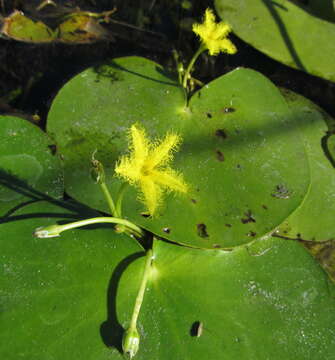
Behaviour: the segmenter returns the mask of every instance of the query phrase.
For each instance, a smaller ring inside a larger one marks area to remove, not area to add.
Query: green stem
[[[191,71],[195,62],[199,56],[206,48],[202,43],[192,58],[184,74],[183,83],[184,84],[182,84],[185,89],[187,89],[187,83],[188,79],[190,76]]]
[[[135,356],[139,348],[140,340],[140,336],[137,329],[137,321],[140,311],[143,300],[147,282],[153,257],[153,253],[151,249],[148,249],[146,255],[146,261],[143,275],[139,290],[137,295],[129,328],[125,332],[123,336],[122,343],[122,347],[125,355],[127,355],[131,360]]]
[[[125,219],[118,218],[112,217],[95,217],[97,218],[92,218],[78,221],[62,225],[53,225],[46,227],[42,227],[35,230],[34,236],[41,238],[46,238],[59,236],[61,232],[72,229],[88,225],[100,223],[111,223],[123,225],[127,228],[133,233],[137,236],[142,237],[144,234],[141,228],[129,221]]]
[[[143,300],[147,282],[149,276],[151,264],[153,256],[153,252],[150,248],[149,250],[147,250],[146,258],[146,262],[144,271],[141,284],[136,299],[131,320],[130,325],[129,327],[130,331],[136,329],[137,320],[139,315],[140,310]]]
[[[120,187],[119,191],[118,191],[116,203],[115,208],[115,216],[120,217],[122,217],[122,202],[124,194],[128,184],[125,181]]]
[[[119,216],[116,211],[115,205],[111,195],[109,191],[105,182],[104,181],[100,183],[99,184],[106,199],[110,209],[111,213],[111,215],[115,216]]]

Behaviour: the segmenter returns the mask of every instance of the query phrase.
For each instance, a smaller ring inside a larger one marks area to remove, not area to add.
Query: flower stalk
[[[137,352],[139,347],[140,337],[137,328],[137,322],[144,296],[153,258],[153,254],[152,249],[148,249],[146,255],[146,261],[143,275],[139,290],[136,298],[134,307],[129,327],[125,332],[123,337],[122,346],[124,353],[130,357],[130,359],[134,357]]]
[[[56,224],[49,226],[37,228],[34,233],[34,236],[41,238],[48,238],[60,236],[61,233],[67,230],[82,227],[88,225],[100,223],[110,223],[122,225],[126,227],[133,234],[138,237],[143,237],[144,235],[143,230],[139,227],[131,222],[125,219],[112,217],[95,217],[97,218],[92,218],[78,221],[62,225],[58,225]]]

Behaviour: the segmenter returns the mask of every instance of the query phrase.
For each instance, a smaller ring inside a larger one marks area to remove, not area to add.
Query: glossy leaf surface
[[[120,344],[123,330],[115,315],[115,295],[119,279],[125,267],[143,252],[141,248],[133,239],[115,233],[112,227],[101,226],[67,231],[57,238],[41,239],[33,238],[32,233],[37,227],[49,225],[59,222],[70,222],[89,214],[71,205],[60,206],[41,202],[25,207],[13,215],[12,221],[0,224],[0,256],[2,267],[0,296],[1,312],[1,335],[0,354],[3,359],[67,359],[81,358],[89,360],[100,359],[111,359],[119,351],[107,347]],[[126,286],[127,292],[123,295],[122,302],[117,309],[124,317],[130,317],[131,311],[139,284],[141,271]]]
[[[290,238],[296,238],[311,241],[327,241],[335,238],[335,230],[333,225],[335,213],[335,175],[334,160],[331,153],[331,145],[328,141],[328,129],[334,126],[335,120],[325,113],[313,103],[305,98],[294,93],[286,91],[285,95],[294,115],[293,117],[296,122],[297,127],[300,127],[309,161],[311,177],[311,184],[307,195],[300,207],[282,224],[278,231],[279,234]]]
[[[242,39],[260,51],[280,62],[292,67],[300,69],[317,76],[333,81],[335,81],[335,69],[333,65],[333,55],[335,52],[335,45],[332,40],[335,36],[335,24],[311,15],[311,13],[300,7],[292,1],[286,0],[275,1],[267,0],[241,0],[237,1],[233,0],[215,0],[215,7],[219,15],[232,26],[234,32]],[[322,57],[317,55],[322,53]]]
[[[61,197],[63,194],[63,183],[62,168],[58,156],[54,154],[53,150],[55,146],[45,133],[36,126],[23,119],[9,116],[0,116],[0,215],[4,215],[9,210],[25,201],[35,200],[48,197]]]
[[[156,241],[154,245],[154,262],[138,323],[141,341],[136,359],[154,358],[162,360],[171,358],[171,345],[176,359],[201,359],[205,357],[210,360],[226,357],[244,360],[283,359],[330,358],[335,350],[334,329],[335,312],[334,287],[320,268],[298,243],[274,238],[269,238],[232,251],[191,249]],[[72,230],[62,234],[60,238],[42,239],[32,238],[31,233],[38,226],[70,221],[83,214],[77,208],[41,203],[27,206],[15,214],[15,221],[1,224],[0,233],[1,259],[4,271],[0,294],[2,313],[1,323],[3,328],[0,354],[8,360],[17,359],[18,355],[27,359],[71,359],[81,357],[89,360],[122,359],[120,348],[122,332],[129,324],[131,311],[142,274],[144,262],[141,249],[133,240],[114,233],[111,227],[99,227]],[[201,322],[202,333],[197,330]]]
[[[128,188],[123,202],[125,216],[157,234],[178,242],[183,242],[202,247],[222,246],[229,247],[248,242],[271,231],[283,221],[302,201],[309,185],[309,171],[303,145],[297,128],[292,125],[290,109],[276,87],[259,73],[246,69],[238,69],[215,80],[193,95],[187,109],[182,90],[172,77],[156,64],[143,58],[130,57],[116,59],[109,65],[84,71],[65,85],[54,100],[49,115],[47,129],[51,136],[56,139],[59,151],[65,159],[66,191],[75,198],[94,208],[108,210],[99,188],[90,177],[90,161],[93,155],[105,165],[108,180],[113,194],[117,193],[121,181],[112,176],[115,162],[121,154],[126,154],[128,149],[128,130],[133,123],[141,123],[151,140],[162,138],[170,131],[180,134],[184,141],[176,154],[172,167],[182,173],[191,190],[185,197],[172,193],[167,195],[160,215],[155,218],[144,218],[141,214],[146,208],[137,200],[138,192],[133,186]],[[295,164],[299,164],[299,177],[296,172]]]

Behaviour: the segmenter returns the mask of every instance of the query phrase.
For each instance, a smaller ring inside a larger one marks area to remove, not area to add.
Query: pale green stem
[[[136,329],[137,320],[139,315],[141,306],[143,301],[145,291],[147,282],[149,276],[151,264],[152,263],[153,253],[151,249],[150,249],[148,250],[147,250],[145,267],[140,288],[137,295],[129,328],[130,331]]]
[[[106,199],[110,209],[112,215],[115,216],[121,216],[117,214],[114,202],[110,193],[105,182],[104,181],[100,183],[99,184]]]
[[[120,217],[122,216],[122,202],[124,194],[128,184],[125,181],[120,187],[119,191],[118,192],[115,208],[115,216]]]
[[[144,234],[141,228],[137,226],[131,222],[125,219],[118,218],[112,217],[95,217],[97,218],[92,218],[78,221],[62,225],[53,225],[36,229],[34,234],[36,237],[43,238],[54,237],[59,236],[61,232],[72,229],[88,225],[100,223],[111,223],[123,225],[133,233],[137,236],[142,237]]]
[[[199,48],[194,55],[191,60],[184,74],[183,83],[184,84],[182,84],[185,89],[187,89],[187,82],[190,76],[191,71],[195,62],[201,53],[206,50],[206,48],[202,43]]]
[[[137,329],[137,321],[140,311],[143,300],[148,278],[150,273],[150,269],[153,258],[153,253],[151,249],[148,249],[146,255],[146,261],[141,283],[136,299],[129,328],[125,332],[123,336],[122,342],[122,346],[124,354],[128,355],[131,360],[136,354],[138,350],[140,342],[140,336]]]

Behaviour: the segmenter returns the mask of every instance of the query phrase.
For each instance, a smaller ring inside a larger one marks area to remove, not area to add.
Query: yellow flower
[[[237,50],[235,46],[226,36],[231,32],[231,27],[227,24],[223,22],[217,23],[215,21],[215,15],[211,9],[206,9],[204,21],[202,24],[194,24],[192,29],[194,33],[199,36],[203,44],[209,51],[209,55],[216,55],[220,52],[225,52],[229,54],[234,54]]]
[[[130,148],[131,152],[129,156],[122,156],[116,166],[115,171],[118,176],[123,178],[131,184],[137,186],[141,192],[140,200],[146,205],[150,215],[154,215],[157,208],[161,205],[164,192],[168,191],[187,192],[187,186],[183,179],[182,175],[173,170],[168,166],[173,158],[172,152],[177,150],[181,140],[179,135],[171,133],[167,134],[163,140],[156,142],[150,143],[146,136],[144,129],[140,128],[136,125],[132,125],[130,129]]]

